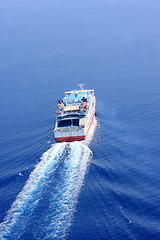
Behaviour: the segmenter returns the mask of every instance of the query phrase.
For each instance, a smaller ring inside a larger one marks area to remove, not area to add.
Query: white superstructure
[[[55,136],[55,140],[59,142],[63,142],[76,141],[85,139],[87,135],[93,120],[95,113],[95,104],[96,102],[94,94],[94,90],[85,90],[83,89],[83,85],[81,85],[81,90],[75,90],[67,92],[65,92],[65,97],[61,100],[59,102],[57,106],[58,110],[57,111],[57,116],[56,123],[54,131]]]

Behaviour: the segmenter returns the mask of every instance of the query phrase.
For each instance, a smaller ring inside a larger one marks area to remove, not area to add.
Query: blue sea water
[[[17,239],[26,240],[49,239],[83,240],[87,239],[104,240],[156,240],[160,239],[160,109],[160,33],[159,29],[160,15],[160,2],[148,0],[59,0],[0,0],[0,135],[0,239]],[[63,97],[65,91],[77,88],[77,83],[84,83],[86,88],[94,88],[97,102],[95,119],[87,141],[68,143],[55,143],[53,132],[57,101]]]

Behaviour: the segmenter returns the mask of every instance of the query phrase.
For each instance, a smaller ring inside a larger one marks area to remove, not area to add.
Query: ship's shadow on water
[[[95,118],[89,136],[85,141],[68,143],[56,143],[47,151],[42,155],[41,160],[37,165],[30,175],[24,187],[17,197],[15,201],[14,201],[3,222],[0,226],[0,238],[3,239],[64,239],[69,228],[72,223],[73,214],[75,210],[78,197],[90,159],[92,155],[92,152],[87,145],[89,144],[92,138],[96,124]]]

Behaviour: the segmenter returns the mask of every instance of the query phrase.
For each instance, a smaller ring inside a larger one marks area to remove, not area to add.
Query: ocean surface
[[[23,240],[57,239],[80,240],[160,240],[160,235],[160,27],[160,1],[156,0],[22,0],[0,0],[0,7],[0,239]],[[79,142],[65,143],[56,143],[53,134],[57,101],[64,96],[64,92],[77,88],[77,83],[84,83],[87,89],[94,89],[97,102],[96,107],[96,115],[87,140]]]

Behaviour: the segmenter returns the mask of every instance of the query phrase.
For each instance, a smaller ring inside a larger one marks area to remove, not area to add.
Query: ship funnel
[[[81,89],[82,91],[83,89],[84,84],[78,84],[78,85]]]

